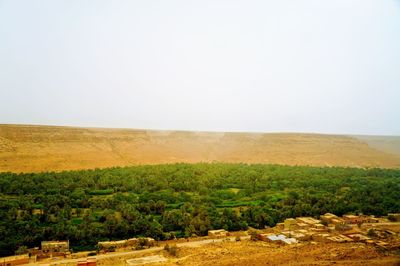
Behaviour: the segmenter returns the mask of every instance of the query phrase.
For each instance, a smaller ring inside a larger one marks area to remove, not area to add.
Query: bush
[[[367,236],[372,237],[377,237],[377,234],[374,229],[372,229],[372,228],[368,230],[367,235]]]
[[[251,230],[249,230],[250,238],[252,241],[256,241],[258,240],[257,235],[257,231],[253,229]]]
[[[111,246],[107,248],[106,247],[106,251],[111,252],[115,252],[116,251],[116,247],[115,246]]]
[[[144,249],[144,247],[149,246],[149,240],[146,238],[139,238],[138,247],[138,249]]]
[[[112,189],[104,189],[102,190],[93,190],[89,191],[89,194],[92,195],[109,195],[114,193],[114,190]]]
[[[177,254],[178,248],[176,244],[172,244],[172,245],[167,244],[164,246],[164,250],[166,250],[169,254],[173,256],[177,256]]]
[[[27,246],[20,246],[15,253],[16,255],[20,255],[28,253],[28,249]]]

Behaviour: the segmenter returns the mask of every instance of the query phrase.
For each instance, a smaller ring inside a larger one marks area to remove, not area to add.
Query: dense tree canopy
[[[209,229],[224,228],[228,230],[236,230],[245,229],[249,226],[259,228],[266,226],[272,226],[288,217],[307,215],[316,217],[328,211],[340,215],[347,213],[359,213],[379,215],[400,211],[400,170],[264,165],[228,164],[214,163],[216,164],[179,164],[100,169],[92,170],[26,174],[0,173],[0,255],[11,255],[21,246],[39,246],[41,240],[57,240],[69,239],[74,250],[93,248],[98,241],[114,239],[123,239],[139,236],[148,236],[158,239],[166,239],[206,234]]]

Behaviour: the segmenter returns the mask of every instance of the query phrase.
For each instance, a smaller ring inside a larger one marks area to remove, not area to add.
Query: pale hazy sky
[[[400,135],[400,1],[389,0],[263,1],[202,0],[162,1],[80,1],[0,0],[0,123],[14,123],[162,129],[210,130],[217,131],[305,132]]]

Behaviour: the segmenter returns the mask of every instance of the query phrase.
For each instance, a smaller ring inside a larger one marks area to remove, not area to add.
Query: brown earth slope
[[[373,247],[358,243],[345,243],[341,244],[335,243],[315,243],[317,244],[304,243],[292,246],[279,246],[262,242],[241,241],[234,243],[231,242],[211,244],[206,246],[192,249],[188,248],[181,248],[178,252],[178,258],[175,259],[175,263],[170,259],[171,262],[157,264],[162,266],[183,265],[188,265],[195,266],[199,265],[210,266],[222,265],[226,266],[231,265],[250,265],[254,266],[271,265],[312,265],[316,266],[321,265],[343,265],[341,266],[356,265],[387,265],[399,265],[400,261],[400,257],[392,254],[386,254],[378,251]]]
[[[65,127],[48,126],[0,125],[0,171],[27,172],[71,170],[103,167],[182,162],[190,163],[219,161],[224,162],[269,163],[296,165],[338,166],[371,167],[400,167],[400,154],[387,149],[387,145],[381,149],[376,140],[368,142],[359,137],[339,135],[306,134],[288,133],[271,133],[267,134],[253,133],[217,133],[207,132],[161,131]],[[389,140],[398,144],[400,138]]]

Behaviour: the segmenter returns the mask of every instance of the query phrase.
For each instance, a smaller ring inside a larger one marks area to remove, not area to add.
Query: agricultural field
[[[373,167],[396,168],[400,167],[400,137],[383,137],[285,133],[240,133],[173,131],[162,131],[119,129],[85,128],[48,126],[8,125],[0,125],[0,171],[23,172],[34,172],[91,169],[98,168],[147,164],[215,162],[279,164],[291,165],[332,166],[359,167]]]
[[[174,164],[154,165],[74,171],[33,173],[0,173],[0,255],[10,255],[21,247],[38,247],[43,240],[69,240],[73,251],[96,249],[96,244],[100,241],[125,239],[142,236],[162,240],[206,235],[208,230],[221,228],[231,231],[245,230],[250,227],[263,229],[267,226],[272,226],[288,217],[308,216],[317,217],[321,214],[329,212],[339,215],[350,213],[361,213],[381,216],[391,212],[400,212],[400,170],[396,169],[290,166],[255,164],[234,164],[214,163],[184,164]]]

